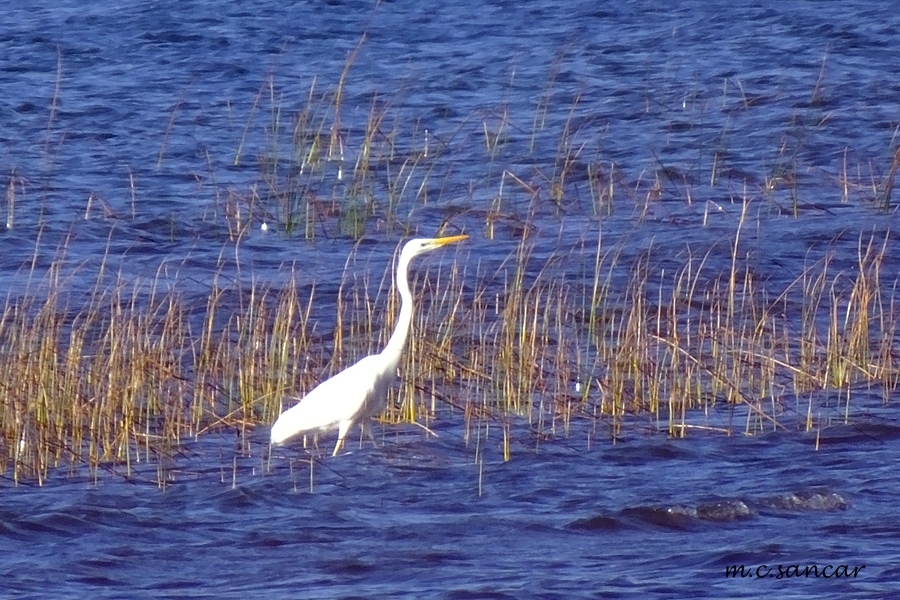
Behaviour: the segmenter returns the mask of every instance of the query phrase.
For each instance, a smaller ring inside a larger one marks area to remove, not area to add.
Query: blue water
[[[702,438],[678,442],[637,436],[614,446],[604,443],[588,451],[580,441],[552,443],[535,452],[520,448],[506,464],[494,444],[488,445],[480,465],[452,427],[443,427],[435,441],[407,429],[376,450],[357,450],[313,464],[293,451],[277,455],[267,467],[264,444],[254,444],[233,463],[234,440],[212,435],[188,446],[180,469],[164,492],[156,488],[154,473],[134,482],[65,480],[44,488],[3,488],[0,524],[4,549],[0,573],[10,596],[68,597],[83,592],[95,597],[305,597],[511,598],[680,596],[752,598],[766,593],[788,598],[890,597],[896,583],[898,559],[895,460],[900,442],[900,428],[844,430],[815,450],[815,439],[781,434],[755,438]],[[864,566],[856,579],[727,579],[726,567],[743,564],[749,571],[765,566]]]
[[[311,95],[326,134],[334,119],[328,107],[349,56],[359,46],[346,80],[340,119],[341,150],[298,193],[325,201],[344,198],[372,110],[383,113],[370,191],[376,200],[363,230],[374,270],[383,268],[405,229],[431,236],[442,223],[474,235],[456,261],[500,264],[520,241],[523,222],[533,227],[534,257],[570,253],[572,278],[590,261],[600,229],[610,245],[622,243],[623,264],[655,247],[668,259],[689,247],[699,255],[734,238],[744,197],[751,200],[745,255],[775,282],[793,280],[808,262],[831,253],[836,268],[853,268],[861,233],[896,244],[897,214],[880,194],[893,157],[900,114],[899,14],[892,2],[785,2],[730,6],[701,2],[528,2],[247,2],[228,4],[196,2],[7,4],[0,19],[0,172],[9,175],[0,244],[0,280],[13,297],[57,261],[87,275],[68,282],[76,292],[92,288],[100,261],[128,277],[161,279],[202,304],[216,273],[234,282],[279,281],[294,269],[322,284],[337,282],[356,239],[339,219],[321,215],[313,223],[314,242],[292,230],[265,179],[274,172],[283,186],[299,170],[290,131]],[[887,598],[897,587],[898,420],[877,389],[851,425],[833,427],[820,439],[787,432],[746,439],[699,433],[674,442],[635,423],[617,443],[574,430],[569,436],[537,445],[525,423],[514,424],[513,461],[504,464],[496,426],[478,451],[455,414],[432,425],[441,437],[424,437],[419,428],[386,428],[384,444],[314,461],[299,447],[268,454],[264,430],[246,441],[215,433],[189,443],[165,464],[138,465],[130,479],[119,465],[98,477],[56,473],[45,486],[0,484],[0,593],[10,597],[410,597],[421,598],[680,597]],[[727,579],[724,568],[729,565],[866,565],[856,579]],[[599,210],[590,188],[595,167],[614,183],[615,198]],[[485,217],[499,197],[503,218],[489,237]],[[571,161],[559,198],[552,189],[567,156]],[[399,183],[414,163],[408,187],[389,190],[388,181]],[[898,260],[884,264],[885,281],[897,276]],[[712,266],[731,260],[727,250],[710,255]],[[234,206],[241,209],[240,236],[234,235]],[[327,284],[317,303],[333,301]]]

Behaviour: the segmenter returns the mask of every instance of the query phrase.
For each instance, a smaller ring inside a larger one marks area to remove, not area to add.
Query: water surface
[[[602,232],[609,247],[620,244],[624,264],[654,248],[664,262],[711,249],[711,267],[727,267],[744,200],[751,201],[742,255],[777,286],[791,281],[811,262],[832,254],[835,268],[854,269],[861,235],[888,241],[892,258],[897,215],[883,196],[900,114],[896,38],[900,17],[892,2],[793,2],[729,6],[700,2],[553,3],[549,2],[246,2],[228,6],[197,0],[128,5],[12,2],[0,17],[0,170],[9,174],[4,234],[0,237],[0,280],[14,297],[57,262],[82,269],[67,282],[77,294],[91,288],[100,261],[130,277],[160,279],[202,306],[215,275],[240,286],[255,278],[276,283],[295,270],[321,285],[320,306],[329,306],[355,238],[332,217],[315,220],[313,243],[289,228],[263,182],[268,171],[286,178],[298,169],[289,131],[313,92],[326,132],[333,118],[327,107],[350,54],[366,36],[346,79],[340,128],[343,150],[303,192],[329,199],[347,192],[342,175],[353,172],[373,109],[387,115],[379,140],[395,140],[397,156],[376,161],[370,190],[380,202],[364,225],[363,261],[380,273],[405,228],[432,236],[442,224],[480,235],[497,197],[506,217],[490,236],[475,235],[456,261],[499,265],[520,243],[521,223],[529,222],[536,261],[560,251],[575,257],[559,269],[580,278]],[[676,442],[637,422],[617,442],[576,429],[570,435],[539,444],[525,422],[515,423],[512,460],[504,464],[497,427],[479,445],[464,438],[461,416],[449,414],[433,425],[441,437],[425,438],[419,428],[386,428],[384,444],[313,462],[296,446],[267,455],[264,427],[243,443],[221,431],[188,443],[169,463],[137,465],[129,478],[120,464],[99,478],[55,472],[46,486],[0,484],[0,580],[9,597],[303,597],[528,598],[679,597],[888,598],[896,588],[898,559],[895,462],[900,424],[878,389],[855,405],[854,421],[814,436],[788,432],[745,438],[700,433]],[[727,565],[862,565],[858,578],[727,579]],[[392,209],[385,206],[389,184],[417,156],[415,175]],[[598,167],[615,183],[615,198],[601,210],[590,190]],[[247,229],[236,239],[228,198],[255,198],[241,205]],[[559,198],[552,191],[567,157],[572,161]],[[898,261],[888,261],[883,279],[895,279]]]

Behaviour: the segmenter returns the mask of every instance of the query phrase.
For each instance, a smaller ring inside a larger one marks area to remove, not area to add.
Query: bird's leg
[[[335,447],[332,456],[336,456],[339,452],[343,444],[344,439],[343,436],[339,436]]]
[[[363,431],[369,438],[373,442],[373,446],[377,447],[377,441],[373,433],[373,429],[372,428],[370,419],[365,419],[361,425]]]
[[[336,456],[340,450],[343,444],[344,439],[349,431],[353,425],[353,420],[349,419],[340,422],[338,430],[338,439],[332,456]]]

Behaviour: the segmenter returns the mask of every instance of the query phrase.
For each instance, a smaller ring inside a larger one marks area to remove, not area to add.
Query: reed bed
[[[490,445],[508,459],[518,447],[536,448],[555,439],[616,440],[632,432],[655,432],[681,438],[697,431],[749,435],[773,431],[813,431],[854,418],[857,391],[878,392],[887,403],[900,382],[896,271],[885,271],[892,233],[861,234],[854,261],[836,261],[832,253],[793,267],[789,277],[767,277],[748,256],[747,232],[764,229],[765,216],[822,213],[800,184],[809,174],[790,147],[781,147],[751,193],[744,174],[740,188],[726,148],[711,149],[706,191],[695,189],[696,176],[654,154],[654,165],[634,176],[585,139],[595,124],[580,115],[577,95],[562,119],[551,114],[556,98],[552,76],[527,127],[517,127],[504,104],[492,107],[438,135],[391,112],[391,102],[373,99],[363,124],[342,115],[354,53],[333,90],[311,81],[304,106],[285,107],[271,77],[266,78],[242,128],[233,164],[256,157],[260,176],[247,187],[216,187],[208,218],[236,246],[259,224],[314,244],[319,237],[385,237],[392,242],[418,229],[438,231],[450,224],[507,250],[480,258],[463,244],[447,259],[426,262],[414,271],[418,302],[412,334],[384,422],[429,424],[435,419],[460,419],[462,442],[481,452]],[[214,430],[263,428],[319,381],[386,343],[398,308],[391,271],[370,269],[357,250],[349,256],[339,291],[325,294],[308,275],[292,272],[286,281],[241,283],[222,272],[198,300],[163,277],[140,279],[100,266],[97,272],[34,269],[23,276],[36,283],[23,293],[9,294],[0,316],[0,469],[13,481],[42,481],[57,471],[132,474],[137,465],[157,465],[160,486],[174,474],[168,467],[185,441]],[[628,234],[607,242],[602,235],[605,221],[630,214],[619,227],[637,232],[653,220],[664,196],[696,209],[683,215],[698,232],[706,232],[724,208],[709,198],[709,189],[720,190],[735,218],[715,240],[668,249],[652,244],[634,253]],[[889,208],[898,159],[892,155],[887,177],[871,165],[849,166],[846,151],[840,172],[828,175],[845,204],[853,200],[876,211]],[[23,176],[14,173],[7,188],[7,228],[15,227],[17,207],[27,196]],[[457,188],[454,159],[476,164],[481,178],[467,191]],[[74,278],[97,281],[88,292],[74,293]],[[157,160],[164,162],[166,141],[178,125],[174,112]],[[132,218],[136,183],[129,178]],[[572,215],[589,225],[572,229]]]
[[[674,131],[687,131],[686,140],[692,148],[698,144],[691,121],[719,123],[722,129],[699,149],[700,156],[673,143],[670,155],[648,148],[649,164],[626,164],[608,149],[602,123],[579,94],[559,89],[555,78],[566,57],[561,54],[531,112],[508,101],[488,105],[476,114],[450,119],[439,132],[428,129],[421,119],[401,111],[402,97],[364,93],[368,106],[354,105],[353,115],[347,115],[347,97],[352,94],[350,73],[366,41],[364,36],[347,60],[338,82],[330,87],[313,77],[300,104],[288,104],[272,73],[267,74],[239,131],[233,166],[255,159],[259,175],[245,186],[229,185],[215,189],[214,224],[224,223],[234,241],[261,223],[307,239],[405,234],[426,224],[436,229],[455,214],[479,223],[487,239],[530,232],[532,216],[580,215],[601,219],[626,210],[648,220],[661,199],[702,206],[705,228],[710,214],[723,211],[722,204],[748,195],[767,203],[771,213],[797,217],[829,210],[819,197],[890,211],[894,179],[900,160],[900,151],[893,150],[875,158],[844,148],[839,164],[827,167],[803,158],[806,148],[797,138],[810,145],[828,127],[829,115],[814,101],[790,123],[780,146],[745,159],[725,141],[747,133],[733,128],[735,121],[753,126],[754,102],[748,101],[740,82],[727,82],[719,99],[698,90],[670,90],[647,106],[648,119]],[[822,83],[817,74],[810,98],[818,98]],[[457,175],[463,170],[470,179],[466,185]]]
[[[771,431],[811,431],[853,418],[854,389],[882,389],[885,403],[900,382],[896,282],[882,280],[888,238],[861,238],[856,269],[839,272],[828,258],[806,266],[798,278],[776,289],[736,258],[727,270],[715,271],[705,256],[687,254],[677,271],[657,270],[652,251],[625,265],[615,248],[580,246],[536,262],[524,237],[502,264],[487,266],[461,250],[458,258],[415,272],[420,301],[398,388],[383,421],[392,423],[462,418],[465,443],[493,428],[507,459],[513,443],[537,446],[558,437],[618,438],[632,427],[683,438],[694,429],[748,435]],[[275,420],[288,394],[301,395],[326,376],[381,346],[390,334],[397,305],[390,274],[360,272],[352,259],[337,299],[333,330],[323,338],[312,336],[311,309],[319,301],[313,283],[296,276],[278,289],[255,283],[245,290],[215,286],[203,307],[189,306],[174,286],[163,292],[157,282],[102,277],[87,298],[67,296],[66,279],[54,272],[43,285],[44,297],[9,298],[0,317],[0,441],[0,468],[14,480],[44,479],[61,466],[77,472],[85,465],[94,474],[111,469],[128,477],[134,465],[170,458],[184,440],[220,428],[254,429]],[[829,406],[819,402],[823,391],[835,391],[840,402]],[[624,286],[610,285],[625,274]]]

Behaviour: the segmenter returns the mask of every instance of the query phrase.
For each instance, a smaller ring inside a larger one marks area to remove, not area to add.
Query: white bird
[[[408,280],[408,265],[415,256],[452,243],[467,239],[467,234],[448,237],[428,239],[413,239],[406,243],[401,252],[397,267],[396,283],[401,297],[401,307],[396,326],[386,346],[380,353],[367,356],[314,388],[294,406],[281,414],[271,428],[271,444],[282,445],[301,434],[312,432],[324,432],[338,428],[338,439],[332,455],[337,455],[349,430],[358,423],[373,441],[370,418],[381,413],[385,409],[388,389],[395,380],[400,359],[410,329],[413,312],[413,302]]]

